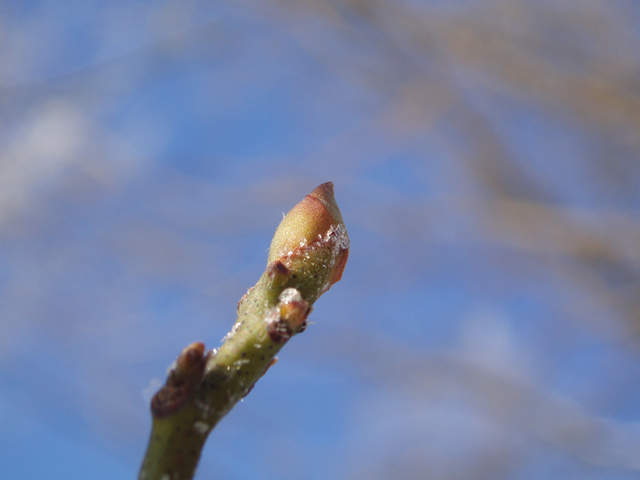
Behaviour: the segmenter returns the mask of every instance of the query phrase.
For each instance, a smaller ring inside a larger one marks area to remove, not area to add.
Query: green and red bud
[[[310,193],[287,214],[278,227],[272,241],[268,257],[269,264],[280,261],[289,271],[289,281],[286,285],[299,289],[306,300],[311,304],[335,283],[341,279],[348,258],[349,246],[349,238],[339,209],[334,197],[332,182],[328,182],[319,186]]]

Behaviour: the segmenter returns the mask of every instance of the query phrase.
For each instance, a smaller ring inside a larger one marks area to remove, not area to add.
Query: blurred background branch
[[[350,267],[335,298],[317,305],[313,335],[303,336],[265,382],[219,426],[200,467],[202,479],[216,471],[219,478],[385,478],[480,479],[581,478],[626,480],[638,476],[640,357],[640,7],[632,0],[332,1],[169,2],[9,2],[0,7],[0,417],[2,464],[12,465],[6,479],[46,477],[84,478],[100,464],[103,478],[133,478],[147,437],[149,380],[163,378],[173,352],[198,339],[213,345],[225,334],[237,300],[263,269],[277,209],[284,211],[313,186],[333,178],[354,247]],[[284,390],[291,401],[285,412],[271,407]],[[48,454],[33,463],[34,447]],[[253,453],[249,463],[239,451]]]

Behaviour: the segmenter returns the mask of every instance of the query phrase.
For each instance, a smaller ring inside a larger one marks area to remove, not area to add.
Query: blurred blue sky
[[[219,425],[209,439],[196,477],[237,480],[530,479],[638,479],[640,474],[640,11],[636,1],[323,1],[5,2],[0,5],[0,476],[7,480],[43,478],[135,479],[150,432],[149,400],[182,347],[199,340],[214,349],[235,321],[236,302],[264,271],[270,239],[282,215],[319,184],[331,180],[351,238],[350,258],[342,281],[317,302],[308,331],[292,340],[280,354],[280,362]]]

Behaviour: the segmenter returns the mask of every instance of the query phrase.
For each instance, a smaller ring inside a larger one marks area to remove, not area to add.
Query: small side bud
[[[201,342],[196,342],[184,348],[170,369],[166,383],[153,397],[151,403],[151,410],[154,417],[164,417],[180,409],[192,396],[201,381],[210,352],[205,355],[205,345]]]
[[[299,291],[293,288],[287,288],[279,296],[280,301],[279,305],[280,311],[280,317],[281,321],[286,323],[289,329],[295,333],[297,333],[303,328],[310,313],[311,308],[308,302],[302,298]]]
[[[290,273],[286,266],[281,263],[281,262],[277,260],[267,265],[267,273],[272,282],[273,285],[279,287],[284,286],[289,279]]]
[[[182,350],[176,361],[176,369],[175,367],[176,374],[183,376],[197,376],[201,375],[202,365],[202,361],[205,350],[205,345],[201,342],[194,342]]]

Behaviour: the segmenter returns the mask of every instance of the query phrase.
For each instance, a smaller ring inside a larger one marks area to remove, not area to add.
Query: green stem
[[[276,360],[275,356],[287,341],[306,327],[306,320],[316,299],[341,277],[348,251],[348,237],[335,203],[331,184],[324,184],[311,194],[321,189],[323,204],[328,203],[326,223],[333,223],[327,231],[312,241],[293,239],[295,247],[271,262],[258,282],[239,302],[237,321],[219,350],[205,353],[203,343],[194,343],[183,350],[171,371],[166,384],[152,400],[153,425],[148,448],[139,473],[139,480],[187,480],[192,479],[207,436],[224,415],[251,390],[256,382]],[[311,202],[309,194],[296,208],[303,211],[306,203]],[[310,221],[319,222],[316,214]],[[273,241],[279,238],[280,226]],[[286,234],[291,235],[290,226]]]

